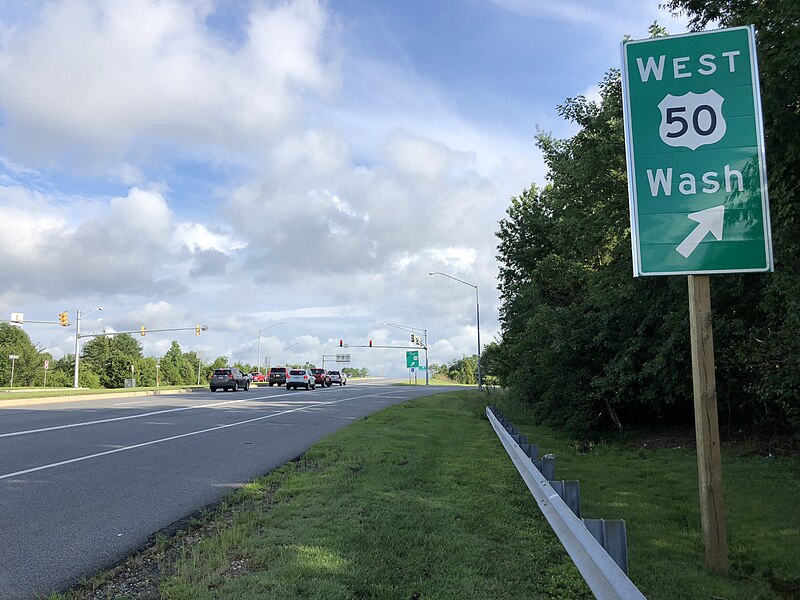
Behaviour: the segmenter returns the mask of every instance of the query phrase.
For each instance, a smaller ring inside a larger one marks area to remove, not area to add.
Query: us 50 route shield
[[[622,75],[634,276],[772,271],[773,265],[761,108],[753,28],[739,27],[706,32],[622,42]]]

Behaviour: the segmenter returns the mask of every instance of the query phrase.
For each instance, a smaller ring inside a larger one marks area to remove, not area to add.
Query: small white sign
[[[19,358],[19,356],[17,355],[9,355],[9,359],[11,360],[15,360]]]
[[[44,363],[44,368],[46,371],[49,367],[49,360],[45,360]]]
[[[15,324],[23,324],[24,320],[24,314],[22,313],[14,312],[16,313],[11,313],[11,316],[10,321]]]

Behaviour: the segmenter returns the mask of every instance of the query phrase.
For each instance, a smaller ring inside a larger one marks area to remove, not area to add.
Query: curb
[[[114,398],[119,398],[162,395],[182,394],[191,393],[200,388],[179,388],[168,390],[156,390],[133,392],[107,393],[101,393],[70,396],[57,396],[41,398],[34,398],[15,400],[0,400],[0,409],[14,407],[59,403],[65,403],[104,399],[109,397]]]

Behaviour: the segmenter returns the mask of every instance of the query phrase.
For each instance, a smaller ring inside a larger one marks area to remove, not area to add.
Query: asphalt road
[[[294,458],[327,435],[368,414],[414,397],[451,390],[441,387],[391,387],[382,382],[350,383],[344,387],[288,392],[283,388],[252,388],[246,392],[199,392],[181,395],[122,398],[106,397],[96,400],[18,408],[0,408],[0,597],[5,600],[30,599],[64,587],[124,558],[155,533],[219,499],[227,493]]]

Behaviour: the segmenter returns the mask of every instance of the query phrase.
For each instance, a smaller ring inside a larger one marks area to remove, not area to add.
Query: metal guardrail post
[[[594,595],[599,600],[645,600],[644,596],[631,581],[621,567],[603,547],[583,522],[553,488],[547,478],[536,468],[528,455],[511,436],[511,432],[497,419],[491,406],[486,409],[487,417],[528,488],[534,497],[540,509]],[[607,543],[609,538],[618,536],[620,528],[614,525],[615,521],[604,521],[603,534]],[[627,568],[627,553],[624,564]],[[624,532],[624,524],[620,531]]]
[[[551,480],[548,482],[577,517],[581,518],[580,497],[580,485],[578,480]],[[602,541],[598,539],[599,542],[606,548]],[[627,572],[625,568],[623,570]]]
[[[582,519],[587,528],[619,566],[623,572],[628,573],[628,562],[627,545],[626,526],[624,520]]]

